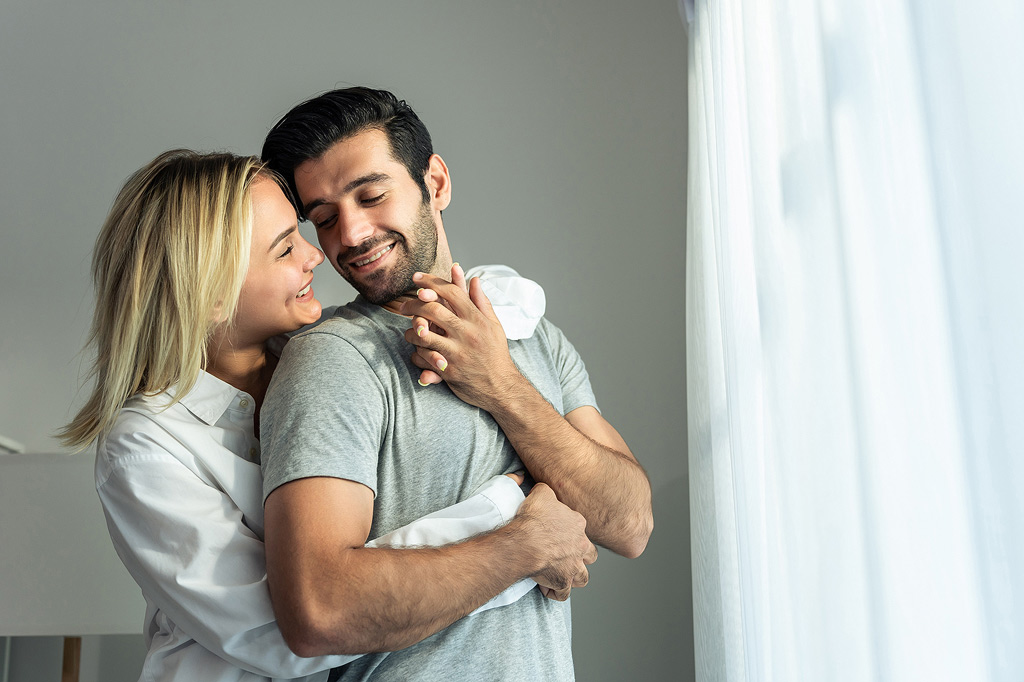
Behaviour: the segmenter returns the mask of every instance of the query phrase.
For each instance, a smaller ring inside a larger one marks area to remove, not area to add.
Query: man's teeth
[[[378,259],[386,253],[393,248],[393,244],[381,250],[369,257],[363,260],[358,260],[353,263],[357,266],[362,266],[370,263]]]
[[[311,287],[311,283],[310,283],[299,292],[296,297],[298,298],[303,296],[305,295],[310,291]]]

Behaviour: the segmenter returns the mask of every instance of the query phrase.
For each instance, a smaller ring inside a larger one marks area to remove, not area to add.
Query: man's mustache
[[[385,235],[380,235],[367,241],[361,243],[357,246],[346,249],[343,253],[339,253],[336,260],[341,267],[347,267],[347,263],[366,255],[376,250],[384,244],[393,241],[397,244],[405,241],[398,233],[392,232]]]

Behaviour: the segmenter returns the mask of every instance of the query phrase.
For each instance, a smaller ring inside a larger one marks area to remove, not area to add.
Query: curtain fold
[[[1024,9],[1007,2],[963,8],[949,1],[865,0],[861,2],[696,0],[690,21],[687,265],[687,356],[692,543],[697,674],[698,680],[1017,680],[1024,675],[1024,499],[1024,388],[1022,279],[1024,194],[1024,50],[1015,36],[1024,26]]]

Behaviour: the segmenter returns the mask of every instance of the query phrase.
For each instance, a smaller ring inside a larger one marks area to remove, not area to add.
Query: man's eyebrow
[[[344,195],[364,185],[383,181],[390,180],[391,176],[385,173],[379,172],[374,172],[359,177],[351,181],[341,189],[338,195]],[[330,202],[324,198],[318,198],[311,201],[303,206],[303,214],[308,216],[310,212],[319,206]]]
[[[289,235],[297,230],[297,225],[292,225],[279,234],[273,241],[268,249],[268,252],[273,250],[281,241]]]

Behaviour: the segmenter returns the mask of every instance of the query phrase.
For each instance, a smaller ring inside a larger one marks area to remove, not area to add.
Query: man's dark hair
[[[336,143],[369,129],[379,129],[387,135],[393,158],[404,165],[421,190],[425,203],[430,199],[424,178],[433,150],[430,136],[425,126],[408,104],[387,91],[358,86],[326,92],[293,108],[273,126],[266,138],[261,155],[269,167],[284,177],[292,192],[299,214],[305,218],[294,180],[294,169],[306,161],[320,158]]]

